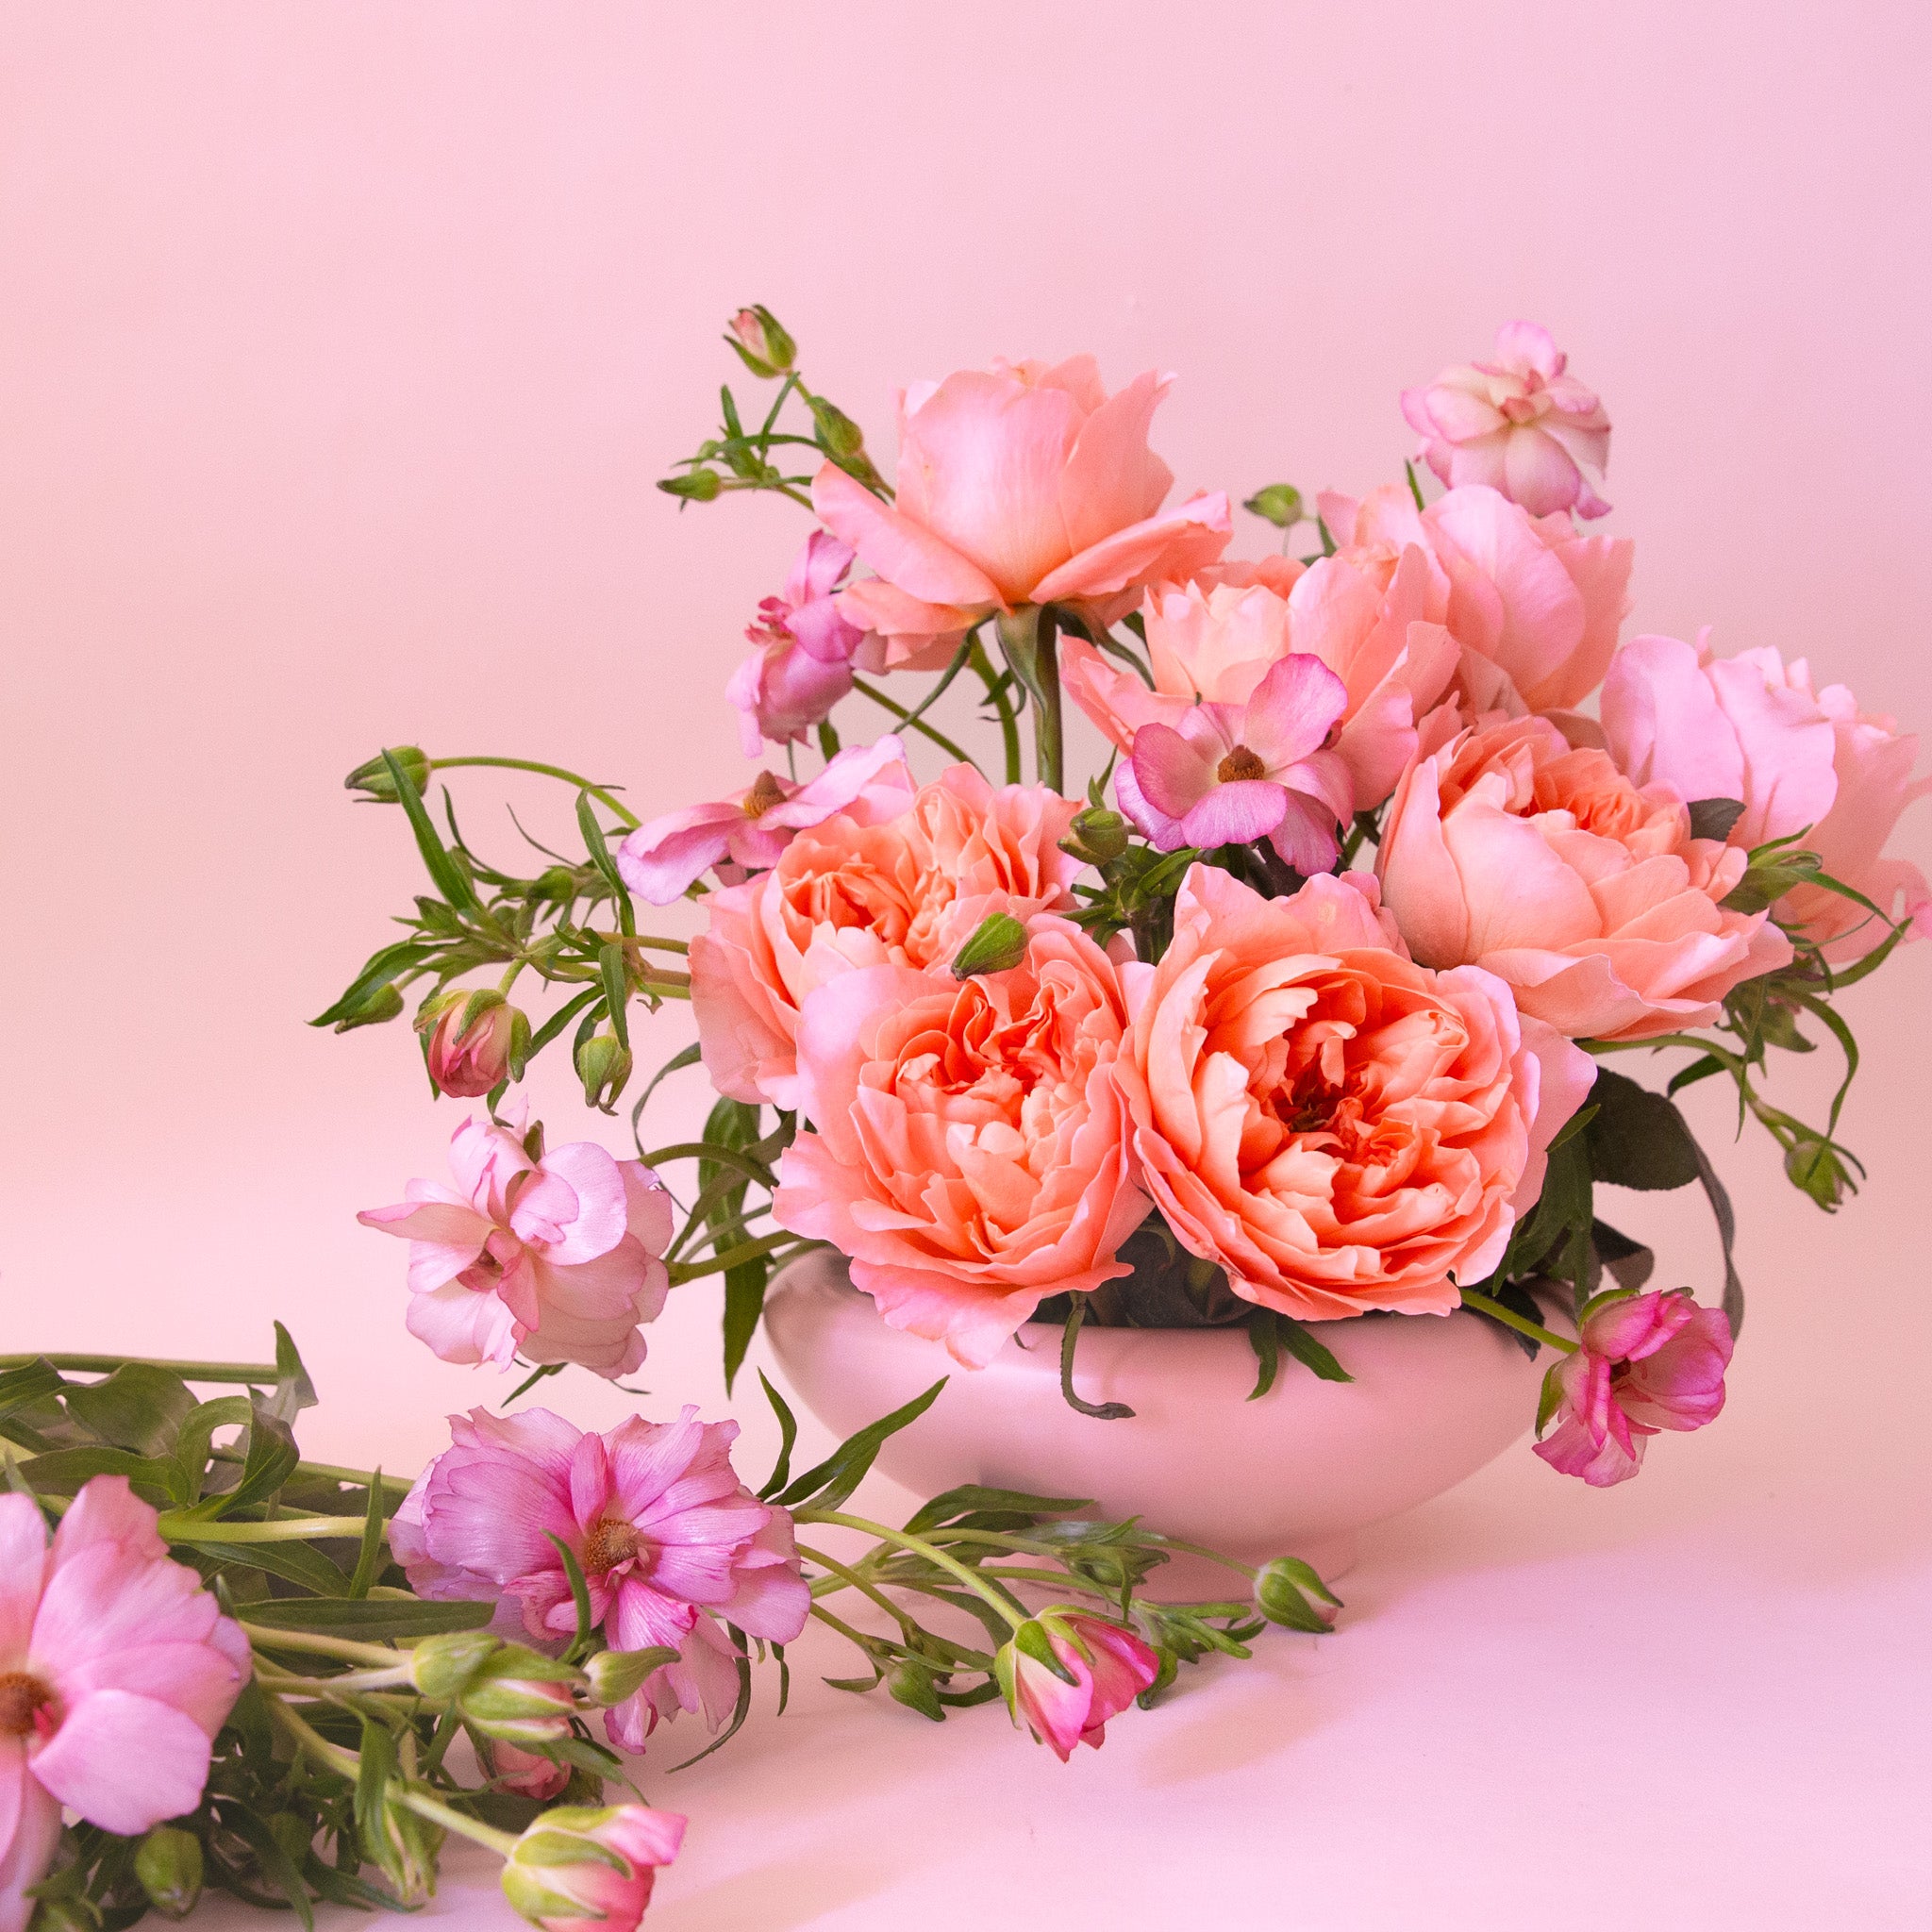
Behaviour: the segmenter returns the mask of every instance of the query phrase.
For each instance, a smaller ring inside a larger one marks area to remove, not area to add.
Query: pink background
[[[398,817],[348,804],[340,775],[385,741],[546,757],[624,783],[645,813],[746,782],[720,687],[804,525],[784,505],[731,503],[682,515],[650,485],[710,426],[724,314],[761,298],[801,337],[809,372],[890,449],[890,387],[991,357],[1093,349],[1113,380],[1153,364],[1181,373],[1155,436],[1184,486],[1365,486],[1396,475],[1408,443],[1393,397],[1520,313],[1548,322],[1615,417],[1611,527],[1639,541],[1633,626],[1807,654],[1875,708],[1927,720],[1927,29],[1918,6],[899,6],[62,5],[0,14],[0,614],[6,658],[7,1091],[0,1345],[252,1354],[278,1313],[296,1329],[325,1392],[311,1451],[411,1469],[440,1442],[443,1411],[501,1394],[492,1377],[440,1366],[402,1333],[401,1253],[352,1221],[440,1163],[455,1108],[430,1108],[401,1027],[338,1040],[308,1030],[417,880]],[[961,1922],[1138,1928],[1209,1919],[1326,1927],[1925,1924],[1927,1521],[1923,1254],[1926,947],[1846,1001],[1870,1057],[1846,1122],[1872,1183],[1835,1221],[1786,1188],[1761,1135],[1732,1147],[1714,1087],[1695,1110],[1740,1200],[1753,1314],[1721,1426],[1660,1447],[1640,1484],[1599,1497],[1519,1454],[1372,1541],[1333,1640],[1279,1639],[1064,1771],[980,1711],[930,1739],[911,1714],[823,1692],[654,1796],[695,1819],[652,1922],[670,1932]],[[657,1405],[720,1402],[712,1290],[677,1296],[643,1375]],[[1712,1284],[1715,1249],[1699,1208],[1636,1200],[1617,1219],[1669,1242],[1666,1274]],[[570,802],[532,782],[459,791],[478,842],[511,849],[500,800],[560,831]],[[625,1398],[575,1375],[555,1396],[585,1424],[613,1420]],[[1798,1066],[1778,1091],[1816,1112],[1825,1070]],[[653,1063],[686,1037],[669,1014],[645,1031]],[[661,1126],[678,1132],[703,1098],[687,1076]],[[586,1131],[557,1082],[552,1135]],[[495,1916],[458,1886],[455,1922]]]

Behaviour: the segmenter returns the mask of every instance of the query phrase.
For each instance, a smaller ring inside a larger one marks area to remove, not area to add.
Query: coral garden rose
[[[813,481],[813,506],[822,522],[876,575],[843,592],[840,607],[855,625],[883,636],[889,664],[921,662],[988,614],[1050,602],[1091,608],[1107,622],[1130,606],[1140,585],[1186,576],[1219,555],[1231,527],[1225,493],[1202,494],[1163,511],[1173,474],[1146,444],[1152,414],[1174,378],[1145,373],[1109,397],[1090,355],[1051,366],[1031,360],[954,375],[902,393],[896,500],[889,506],[829,461]]]
[[[606,1713],[612,1740],[638,1752],[660,1715],[703,1707],[714,1727],[729,1710],[737,1690],[736,1650],[714,1619],[724,1618],[755,1638],[785,1643],[799,1635],[809,1608],[787,1512],[758,1501],[739,1479],[729,1458],[736,1423],[702,1424],[689,1406],[675,1422],[658,1424],[634,1416],[605,1434],[587,1433],[541,1407],[500,1418],[479,1408],[451,1419],[453,1443],[420,1476],[391,1524],[391,1546],[418,1593],[429,1598],[498,1602],[497,1624],[553,1648],[576,1628],[572,1588],[552,1534],[568,1545],[585,1575],[593,1621],[617,1651],[666,1646],[681,1652],[679,1662],[660,1667],[633,1696]]]
[[[1096,1749],[1104,1745],[1107,1723],[1124,1711],[1158,1678],[1159,1660],[1153,1649],[1129,1629],[1092,1615],[1061,1613],[1042,1616],[1035,1625],[1073,1681],[1063,1678],[1044,1662],[1010,1641],[996,1659],[1015,1723],[1025,1722],[1037,1740],[1047,1743],[1064,1764],[1079,1743]]]
[[[814,778],[800,784],[763,770],[741,797],[682,808],[653,820],[627,835],[616,853],[616,864],[627,887],[654,905],[677,901],[707,869],[737,867],[735,877],[774,865],[798,831],[821,824],[837,812],[869,822],[895,814],[908,804],[914,789],[900,739],[888,734],[874,744],[842,749]]]
[[[63,1805],[108,1833],[135,1835],[198,1807],[209,1770],[212,1741],[252,1672],[249,1643],[193,1571],[169,1557],[154,1508],[133,1496],[125,1475],[102,1474],[89,1479],[67,1509],[50,1544],[39,1506],[28,1495],[0,1494],[0,1932],[21,1932],[34,1907],[24,1892],[43,1875],[59,1838]]]
[[[545,1932],[636,1932],[652,1897],[657,1870],[675,1861],[687,1824],[685,1816],[630,1804],[601,1809],[559,1806],[541,1814],[525,1831],[506,1861],[501,1877],[503,1891],[517,1912]]]
[[[1932,894],[1919,867],[1882,850],[1906,807],[1932,787],[1932,777],[1912,780],[1919,741],[1889,717],[1863,713],[1846,686],[1815,687],[1806,659],[1786,663],[1774,649],[1749,650],[1728,659],[1715,658],[1707,646],[1653,635],[1633,640],[1612,665],[1602,697],[1603,726],[1612,752],[1639,782],[1666,782],[1689,799],[1729,798],[1745,806],[1729,833],[1729,843],[1745,849],[1802,834],[1801,844],[1818,853],[1828,874],[1860,892],[1920,936],[1932,919]],[[1857,904],[1824,888],[1804,886],[1775,907],[1777,920],[1821,945],[1833,964],[1856,959],[1886,938],[1886,927]]]
[[[1590,520],[1609,510],[1584,475],[1586,468],[1602,474],[1607,466],[1611,425],[1596,395],[1567,373],[1567,359],[1541,325],[1517,320],[1498,328],[1492,361],[1451,367],[1430,384],[1403,391],[1400,404],[1407,423],[1424,439],[1422,455],[1444,485],[1482,484],[1497,490],[1536,516],[1571,511]]]
[[[810,991],[837,974],[875,964],[947,965],[987,915],[1004,911],[1024,922],[1037,911],[1067,909],[1079,863],[1058,848],[1077,808],[1043,786],[992,787],[971,766],[957,765],[919,791],[905,811],[878,823],[841,814],[798,835],[769,872],[708,898],[709,926],[691,946],[692,999],[706,1065],[718,1091],[729,1097],[793,1108],[799,1105],[795,1050],[799,1010]]]
[[[1611,661],[1627,600],[1634,548],[1631,540],[1579,534],[1565,514],[1537,518],[1490,487],[1468,484],[1450,491],[1422,512],[1400,487],[1385,486],[1360,501],[1324,491],[1319,501],[1341,557],[1359,569],[1387,568],[1411,545],[1423,549],[1430,558],[1441,597],[1441,618],[1474,670],[1500,676],[1511,701],[1502,708],[1541,711],[1574,708],[1596,689]],[[1498,702],[1487,689],[1476,696],[1476,709]]]
[[[453,1134],[450,1160],[457,1186],[412,1179],[404,1203],[359,1213],[361,1224],[409,1241],[408,1327],[445,1361],[507,1365],[520,1353],[533,1363],[575,1362],[611,1378],[636,1369],[647,1350],[639,1327],[661,1311],[669,1276],[661,1258],[674,1231],[671,1201],[652,1171],[636,1160],[618,1161],[593,1142],[568,1143],[533,1159],[521,1140],[504,1128],[470,1118]]]
[[[944,1342],[958,1361],[981,1366],[1047,1294],[1090,1290],[1130,1270],[1115,1250],[1144,1216],[1113,1072],[1126,1020],[1117,971],[1109,957],[1070,923],[1044,914],[1034,919],[1024,958],[1015,968],[957,981],[948,974],[885,964],[841,974],[820,986],[805,1003],[797,1041],[802,1107],[815,1126],[784,1153],[774,1218],[791,1231],[827,1241],[850,1257],[853,1282],[874,1296],[889,1324]]]
[[[1690,1431],[1714,1420],[1724,1404],[1724,1374],[1734,1347],[1730,1325],[1721,1310],[1698,1307],[1688,1291],[1605,1295],[1584,1312],[1577,1348],[1553,1372],[1560,1397],[1551,1432],[1534,1446],[1540,1457],[1562,1473],[1578,1476],[1595,1488],[1609,1486],[1638,1474],[1648,1438],[1663,1430]]]
[[[1669,786],[1637,787],[1601,749],[1574,747],[1553,723],[1532,718],[1493,722],[1457,735],[1404,775],[1383,825],[1376,868],[1385,900],[1415,958],[1435,967],[1478,964],[1509,983],[1520,1008],[1574,1038],[1638,1039],[1710,1023],[1732,986],[1790,961],[1790,945],[1765,914],[1727,910],[1722,903],[1737,885],[1746,863],[1741,850],[1691,836],[1687,802]]]
[[[1222,1266],[1239,1295],[1296,1318],[1342,1318],[1378,1309],[1445,1314],[1458,1304],[1455,1277],[1474,1282],[1494,1269],[1515,1221],[1539,1196],[1549,1141],[1587,1094],[1595,1072],[1588,1057],[1516,1008],[1505,984],[1475,967],[1435,973],[1407,959],[1379,911],[1371,876],[1314,877],[1291,897],[1266,899],[1224,873],[1200,864],[1191,869],[1175,904],[1174,939],[1158,964],[1124,967],[1134,1022],[1117,1068],[1147,1190],[1187,1250]]]
[[[726,698],[740,712],[741,741],[746,758],[758,758],[765,741],[801,741],[852,689],[855,659],[868,639],[839,612],[836,590],[852,563],[854,552],[826,532],[817,529],[808,536],[788,575],[782,593],[760,601],[758,620],[744,634],[754,648],[726,684]]]

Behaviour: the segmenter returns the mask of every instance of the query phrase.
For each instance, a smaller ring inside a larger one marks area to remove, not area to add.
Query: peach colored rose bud
[[[563,1794],[571,1780],[570,1768],[550,1757],[501,1740],[486,1742],[482,1756],[493,1786],[500,1790],[546,1803]]]
[[[357,767],[344,780],[344,788],[363,792],[371,800],[396,802],[398,795],[393,779],[382,756],[378,755]],[[427,756],[417,746],[393,747],[391,754],[400,764],[419,793],[426,788],[431,768]]]
[[[521,1079],[529,1040],[528,1019],[496,991],[487,991],[455,993],[426,1007],[417,1024],[424,1031],[425,1062],[432,1081],[442,1093],[454,1098],[479,1098],[508,1079]]]
[[[796,356],[796,343],[768,308],[760,304],[738,311],[728,322],[725,340],[754,375],[772,379],[791,370]]]
[[[1097,1749],[1104,1743],[1106,1724],[1154,1685],[1161,1671],[1157,1653],[1129,1629],[1089,1614],[1047,1612],[1023,1625],[995,1657],[995,1673],[1016,1723],[1024,1722],[1039,1741],[1046,1742],[1064,1763],[1079,1742]]]

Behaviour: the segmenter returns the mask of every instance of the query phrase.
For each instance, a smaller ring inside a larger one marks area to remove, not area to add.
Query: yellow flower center
[[[34,1730],[36,1713],[52,1701],[52,1693],[39,1679],[22,1670],[0,1674],[0,1738],[27,1736]]]
[[[1216,773],[1217,782],[1225,783],[1260,779],[1266,775],[1266,767],[1259,756],[1243,744],[1238,744],[1221,760]]]
[[[756,819],[784,801],[787,795],[780,781],[768,770],[761,770],[742,800],[741,810],[748,819]]]
[[[636,1557],[640,1548],[640,1538],[634,1525],[627,1522],[608,1518],[597,1521],[585,1540],[583,1565],[587,1574],[603,1574],[619,1564]]]

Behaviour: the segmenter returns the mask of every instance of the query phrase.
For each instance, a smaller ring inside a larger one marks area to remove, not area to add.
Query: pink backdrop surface
[[[811,375],[890,447],[891,386],[1003,355],[1096,352],[1112,380],[1155,364],[1181,375],[1155,433],[1184,488],[1386,481],[1410,446],[1394,397],[1521,313],[1546,321],[1614,414],[1610,527],[1639,543],[1633,626],[1807,655],[1873,707],[1932,723],[1924,534],[1932,524],[1927,26],[1917,6],[876,6],[63,5],[0,14],[0,610],[6,671],[7,1040],[0,1348],[104,1346],[187,1355],[254,1353],[277,1314],[296,1330],[324,1391],[310,1451],[411,1470],[442,1441],[442,1413],[501,1395],[493,1376],[440,1365],[403,1334],[401,1253],[352,1219],[440,1166],[456,1108],[432,1108],[400,1027],[332,1039],[300,1024],[329,1001],[416,881],[399,819],[346,801],[340,776],[383,741],[545,757],[623,782],[645,813],[745,782],[723,686],[751,607],[781,575],[803,519],[768,502],[679,512],[650,486],[711,424],[724,314],[762,299],[801,337]],[[1713,1088],[1692,1108],[1739,1199],[1752,1313],[1720,1425],[1659,1446],[1640,1483],[1594,1495],[1518,1452],[1450,1497],[1372,1536],[1338,1637],[1266,1640],[1257,1670],[1217,1674],[1064,1770],[980,1711],[930,1737],[918,1717],[816,1690],[695,1772],[648,1788],[695,1822],[651,1923],[671,1932],[940,1924],[1135,1927],[1213,1921],[1324,1927],[1924,1924],[1932,1910],[1927,1766],[1924,1074],[1932,948],[1919,948],[1847,1002],[1869,1055],[1846,1124],[1872,1174],[1866,1197],[1828,1219],[1784,1185],[1761,1136],[1733,1146]],[[688,1289],[652,1335],[653,1401],[722,1405],[711,1290]],[[1676,1197],[1619,1202],[1616,1219],[1666,1243],[1666,1275],[1713,1284],[1716,1248],[1699,1208]],[[536,780],[461,792],[481,843],[569,821]],[[608,1426],[625,1399],[577,1374],[551,1389],[579,1421]],[[495,1924],[499,1908],[458,1881],[440,1907],[451,1924]],[[1826,1070],[1797,1067],[1778,1093],[1817,1111]],[[687,1038],[675,1013],[645,1029],[653,1060]],[[675,1133],[703,1105],[690,1076],[662,1117]],[[587,1124],[553,1080],[553,1136]],[[1924,862],[1931,811],[1900,842]]]

